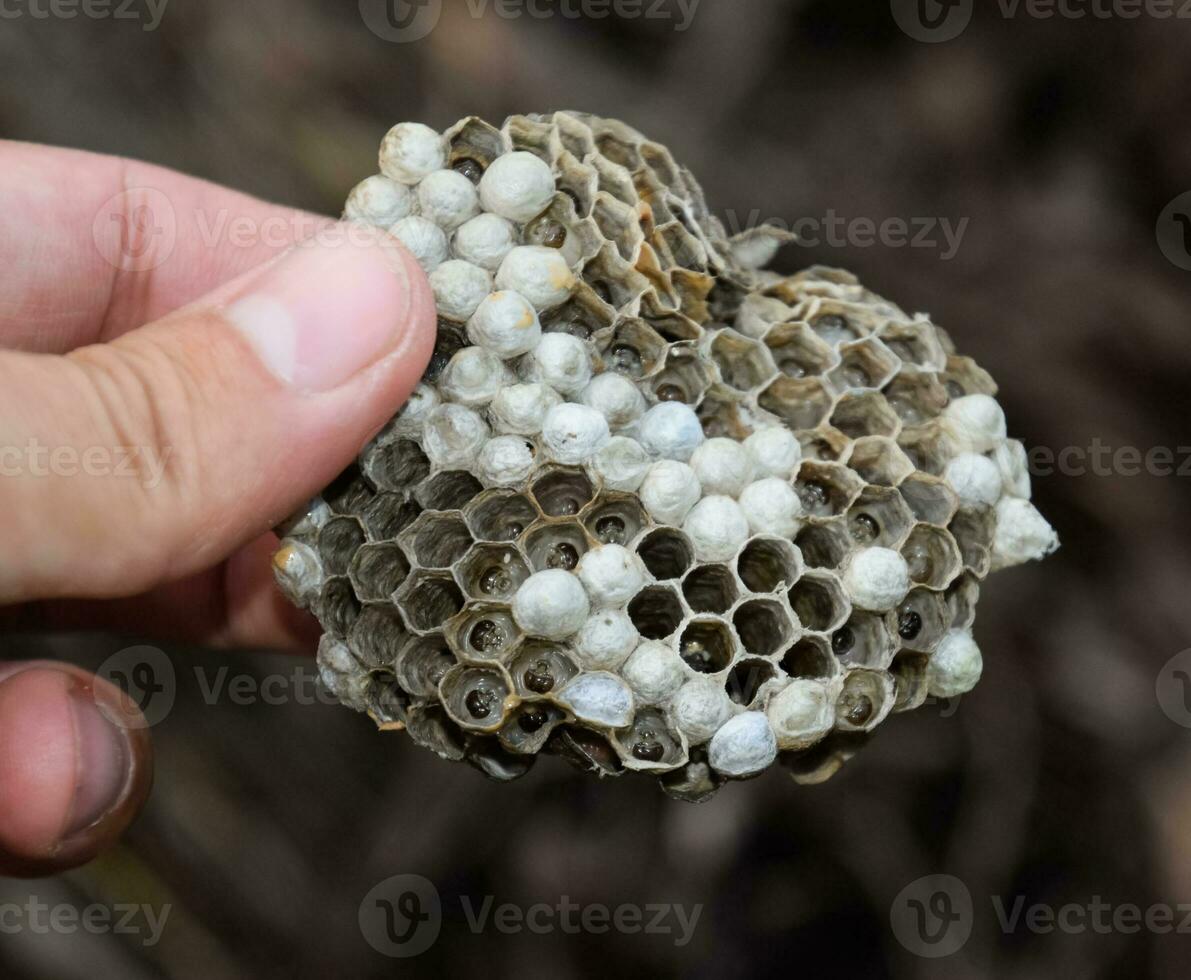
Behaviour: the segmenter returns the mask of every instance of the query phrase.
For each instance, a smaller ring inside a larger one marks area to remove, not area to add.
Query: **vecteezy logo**
[[[974,5],[972,0],[890,0],[891,12],[895,21],[904,33],[915,40],[930,43],[938,43],[952,40],[960,35],[967,27],[971,19]]]
[[[107,200],[97,214],[93,226],[93,240],[102,257],[116,269],[134,272],[148,271],[160,266],[171,256],[177,240],[177,219],[171,200],[163,193],[153,188],[142,187],[128,189]]]
[[[1191,271],[1191,191],[1181,194],[1169,203],[1159,216],[1156,226],[1156,235],[1160,250],[1171,263],[1182,269]]]
[[[359,923],[362,934],[371,947],[384,955],[396,958],[407,958],[419,955],[431,947],[440,935],[442,917],[440,896],[434,884],[421,875],[405,874],[386,879],[371,890],[360,905]]]
[[[116,686],[144,715],[144,723],[120,722],[128,727],[152,727],[165,719],[173,708],[176,694],[176,677],[173,663],[162,650],[151,646],[136,646],[123,649],[107,659],[95,673]]]
[[[971,934],[973,922],[973,908],[970,892],[961,880],[951,875],[930,875],[915,880],[905,887],[892,902],[890,917],[892,930],[902,946],[915,955],[926,958],[940,958],[952,955],[965,945]]]
[[[1191,648],[1182,651],[1167,661],[1158,676],[1156,684],[1156,698],[1163,712],[1175,723],[1186,728],[1191,728]]]
[[[359,0],[359,10],[365,25],[375,34],[383,40],[399,43],[413,42],[427,37],[437,26],[442,12],[442,0]]]

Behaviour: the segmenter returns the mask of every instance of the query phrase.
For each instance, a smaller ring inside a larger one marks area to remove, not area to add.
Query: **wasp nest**
[[[1009,439],[993,380],[923,315],[910,316],[839,271],[816,267],[789,278],[763,270],[784,236],[766,227],[730,239],[706,207],[700,188],[665,148],[616,121],[559,113],[510,118],[501,130],[471,117],[442,135],[420,124],[399,124],[383,140],[379,171],[352,191],[346,217],[389,229],[419,258],[434,288],[440,318],[436,353],[415,395],[340,479],[287,524],[275,565],[284,592],[317,615],[326,631],[319,650],[320,676],[340,701],[448,759],[469,761],[497,779],[521,776],[544,750],[558,753],[599,774],[650,772],[676,797],[702,800],[727,778],[751,776],[780,760],[801,783],[826,779],[889,714],[971,690],[982,670],[971,632],[980,581],[992,570],[1042,556],[1058,545],[1054,532],[1032,505],[1023,446]]]

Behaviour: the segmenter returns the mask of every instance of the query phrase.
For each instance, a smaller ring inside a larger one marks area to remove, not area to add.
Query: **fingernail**
[[[72,806],[63,834],[64,842],[93,826],[118,807],[125,798],[131,781],[133,758],[128,739],[128,729],[119,724],[119,708],[102,702],[91,685],[75,678],[70,688],[71,704],[75,729],[78,769]]]
[[[406,336],[411,305],[409,272],[400,249],[390,239],[356,226],[339,226],[296,248],[261,274],[225,311],[225,318],[240,331],[272,374],[299,391],[318,392],[333,390],[396,349]]]

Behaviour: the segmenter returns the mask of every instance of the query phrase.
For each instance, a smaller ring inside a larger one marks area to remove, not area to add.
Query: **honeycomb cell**
[[[433,511],[453,511],[462,509],[466,504],[482,492],[483,488],[479,481],[472,475],[464,471],[445,471],[437,474],[419,486],[415,492],[415,498],[424,510]]]
[[[416,442],[405,439],[377,441],[367,449],[362,459],[362,469],[366,478],[381,491],[403,491],[412,489],[419,484],[430,474],[430,462]]]
[[[904,429],[897,437],[898,445],[912,465],[925,474],[938,477],[942,474],[953,452],[937,420],[931,421],[918,426]]]
[[[692,619],[683,629],[679,642],[679,652],[683,661],[696,672],[707,674],[717,673],[727,668],[734,658],[735,646],[730,630],[726,623],[717,618],[699,618]]]
[[[959,550],[964,568],[981,578],[987,575],[991,566],[991,556],[995,527],[995,512],[991,510],[960,510],[949,524],[949,530]]]
[[[964,572],[944,592],[951,629],[968,630],[973,623],[980,590],[979,581],[973,573]]]
[[[439,684],[448,671],[459,663],[442,633],[436,632],[418,637],[408,637],[398,654],[395,671],[398,682],[414,697],[437,697]]]
[[[578,566],[579,561],[589,549],[588,539],[582,526],[577,522],[562,522],[535,526],[526,537],[525,546],[531,569],[535,572],[557,569],[572,571]]]
[[[870,337],[863,340],[841,346],[839,350],[840,363],[830,371],[827,377],[833,388],[840,393],[855,389],[880,389],[893,378],[899,366],[896,358],[877,338]]]
[[[746,587],[753,593],[768,593],[786,589],[794,584],[803,573],[803,564],[800,552],[791,542],[783,538],[766,536],[752,538],[742,550],[735,562],[736,572]]]
[[[943,590],[962,571],[963,563],[959,550],[951,534],[944,530],[928,525],[917,525],[912,531],[901,551],[909,569],[911,580],[915,583],[936,590]]]
[[[929,660],[927,655],[910,651],[903,651],[895,657],[889,669],[894,685],[894,702],[892,711],[897,713],[916,709],[924,703],[928,694],[927,672]]]
[[[410,565],[402,549],[395,543],[364,544],[356,553],[349,568],[349,575],[357,595],[364,601],[389,599],[410,572]]]
[[[469,604],[463,612],[449,623],[445,632],[448,642],[462,661],[507,661],[522,635],[512,616],[508,606],[492,603]]]
[[[848,671],[844,676],[842,689],[836,704],[836,724],[838,729],[847,732],[870,732],[892,711],[894,699],[893,681],[885,672],[859,668]]]
[[[917,521],[938,526],[946,526],[954,515],[958,507],[958,501],[953,491],[939,478],[916,472],[905,479],[898,487],[898,491],[906,502]]]
[[[626,768],[639,771],[672,769],[685,763],[687,756],[686,745],[680,734],[669,725],[664,714],[656,708],[643,708],[638,712],[629,728],[614,735],[613,744]]]
[[[735,579],[730,569],[726,565],[698,565],[689,572],[683,582],[683,594],[690,609],[696,613],[724,614],[734,604],[738,596],[738,591]]]
[[[804,323],[784,323],[770,327],[764,337],[764,343],[769,350],[779,372],[789,378],[798,379],[823,376],[839,363],[839,355],[832,347],[821,339]]]
[[[752,426],[746,417],[740,395],[723,385],[715,384],[707,393],[695,409],[707,438],[730,438],[742,442],[752,431]]]
[[[346,574],[357,551],[364,543],[366,539],[365,533],[359,521],[350,517],[336,517],[327,522],[319,532],[318,539],[318,549],[322,558],[325,571],[328,575],[341,576]]]
[[[412,705],[407,712],[406,729],[416,745],[433,752],[441,758],[448,761],[462,761],[465,756],[465,745],[463,735],[458,726],[448,716],[441,706],[437,704],[428,705]]]
[[[614,776],[620,774],[624,768],[615,750],[603,735],[581,725],[563,725],[554,730],[545,750],[554,752],[581,771],[599,776]]]
[[[808,572],[789,590],[790,603],[801,624],[805,629],[817,632],[831,632],[845,621],[850,611],[850,605],[837,578],[829,573]]]
[[[706,752],[702,749],[691,749],[691,759],[684,765],[660,775],[658,781],[663,791],[672,799],[684,802],[695,803],[705,802],[712,798],[726,780],[712,769],[706,759]]]
[[[883,486],[896,486],[914,471],[914,466],[894,441],[887,438],[874,436],[859,439],[854,443],[851,455],[848,460],[848,466],[868,483]]]
[[[495,542],[507,542],[517,540],[538,517],[538,511],[532,502],[524,495],[510,491],[491,491],[475,499],[466,509],[465,517],[473,535],[478,541]]]
[[[542,512],[549,518],[575,517],[593,499],[594,491],[591,482],[582,470],[573,468],[549,467],[533,483],[531,492]]]
[[[510,782],[526,775],[536,762],[536,758],[512,753],[505,749],[498,737],[471,735],[466,740],[466,761],[490,779],[499,782]]]
[[[859,339],[865,332],[857,315],[858,310],[845,304],[824,302],[817,304],[817,311],[810,317],[809,322],[812,331],[827,344],[836,347]]]
[[[338,515],[354,515],[364,508],[373,496],[373,492],[362,479],[359,467],[354,465],[343,472],[320,494],[331,512]]]
[[[899,492],[891,488],[867,486],[847,513],[847,521],[850,534],[858,546],[868,547],[873,546],[895,549],[899,547],[915,522],[909,507]]]
[[[453,169],[465,173],[472,169],[464,164],[475,164],[480,175],[499,156],[506,152],[505,142],[499,130],[477,118],[471,117],[461,122],[446,134],[449,148],[448,165]],[[474,179],[475,171],[469,175]]]
[[[832,634],[832,651],[845,667],[868,667],[882,670],[889,664],[897,649],[889,623],[884,616],[855,609],[847,622]]]
[[[605,493],[598,496],[583,514],[583,522],[589,535],[601,544],[612,544],[628,546],[648,524],[648,519],[637,497],[627,494]]]
[[[398,537],[406,528],[410,526],[422,511],[418,505],[403,494],[385,493],[376,496],[370,500],[361,513],[361,519],[371,541],[390,541]]]
[[[823,679],[835,676],[839,670],[838,664],[833,654],[829,640],[819,635],[805,635],[785,653],[780,663],[781,670],[791,678],[802,679]]]
[[[543,333],[565,333],[585,340],[596,336],[615,323],[615,316],[590,288],[580,287],[569,300],[557,307],[542,314],[541,319]]]
[[[912,590],[896,611],[898,638],[905,649],[929,653],[935,649],[947,631],[949,624],[949,615],[945,600],[940,593],[919,587]]]
[[[938,378],[952,400],[972,394],[986,394],[994,397],[997,391],[997,385],[988,373],[969,357],[951,356],[947,359],[946,368],[938,374]]]
[[[768,660],[756,656],[741,658],[730,670],[725,683],[725,688],[730,699],[735,703],[746,708],[754,706],[763,688],[779,677],[778,668]]]
[[[666,586],[652,586],[644,589],[631,601],[628,607],[629,616],[637,630],[644,638],[652,640],[661,640],[673,634],[683,622],[683,610],[680,600],[673,590]]]
[[[901,428],[898,418],[879,391],[849,391],[840,398],[831,414],[830,425],[852,440],[868,436],[892,436]]]
[[[620,310],[632,303],[651,287],[649,280],[635,270],[619,256],[612,243],[607,243],[596,256],[585,264],[582,271],[582,277],[600,299],[615,309]]]
[[[662,337],[644,321],[636,318],[623,320],[606,336],[600,336],[597,348],[606,369],[622,374],[634,380],[655,374],[664,362],[667,346]]]
[[[699,323],[682,313],[668,310],[646,310],[642,313],[646,321],[667,343],[678,343],[686,341],[698,341],[705,333]]]
[[[710,354],[718,369],[723,382],[740,391],[751,391],[772,378],[776,372],[766,347],[729,329],[723,329],[716,334],[710,345]]]
[[[793,430],[814,429],[829,417],[834,399],[822,381],[816,378],[796,379],[782,375],[766,387],[758,397],[760,407],[773,414]]]
[[[828,424],[813,430],[799,432],[798,436],[802,449],[802,458],[807,461],[834,462],[844,457],[851,447],[852,439]]]
[[[789,614],[782,603],[773,599],[754,599],[742,603],[733,614],[733,623],[745,651],[756,656],[766,657],[775,655],[788,647],[794,638],[794,628]]]
[[[325,581],[316,605],[318,618],[325,628],[338,638],[345,638],[360,612],[361,604],[353,589],[349,580],[344,576],[331,577]]]
[[[424,568],[438,568],[449,569],[464,555],[474,542],[466,523],[461,514],[448,514],[427,512],[420,516],[403,537],[403,543],[409,548],[415,563]]]
[[[566,720],[566,714],[559,708],[545,699],[525,700],[511,715],[500,731],[500,742],[508,751],[530,755],[538,753],[546,743],[555,729]]]
[[[558,645],[533,640],[524,642],[511,661],[510,670],[516,692],[523,698],[533,698],[559,692],[580,671],[574,662]]]
[[[637,545],[636,551],[649,572],[657,579],[662,581],[681,578],[694,563],[694,549],[688,537],[676,528],[658,528],[645,536]]]
[[[409,629],[418,632],[430,632],[442,626],[464,607],[464,599],[462,593],[448,572],[431,572],[416,569],[406,579],[398,590],[396,598],[401,609],[405,612]]]
[[[444,707],[450,719],[466,731],[495,732],[501,728],[511,708],[511,686],[505,673],[497,667],[467,667],[463,665],[450,669],[440,684]]]
[[[868,736],[863,733],[836,730],[808,750],[786,753],[782,756],[781,761],[795,783],[802,786],[820,785],[834,776],[866,743]]]
[[[650,387],[657,402],[675,401],[693,405],[697,404],[708,390],[712,382],[711,372],[699,351],[689,344],[671,346],[666,355],[664,365],[656,376],[650,380]]]
[[[472,547],[455,570],[456,579],[463,590],[470,598],[483,601],[510,601],[520,586],[530,575],[530,570],[525,560],[516,548],[508,545],[479,544]]]
[[[840,567],[849,553],[853,550],[854,544],[850,530],[845,520],[841,518],[828,523],[806,526],[796,536],[795,541],[808,567],[816,569],[836,569]]]
[[[801,501],[804,515],[814,518],[831,518],[845,513],[859,495],[864,485],[861,479],[852,471],[840,464],[802,461],[794,487]]]
[[[921,424],[938,417],[949,401],[946,390],[933,374],[921,373],[902,373],[893,379],[883,390],[887,403],[901,423],[908,426]]]
[[[904,367],[924,372],[935,372],[945,369],[946,355],[941,346],[934,326],[926,321],[916,320],[908,322],[891,321],[878,330],[878,335],[887,348],[896,356]]]
[[[347,641],[349,647],[365,667],[395,670],[398,654],[407,635],[399,611],[389,603],[366,603],[348,630]]]

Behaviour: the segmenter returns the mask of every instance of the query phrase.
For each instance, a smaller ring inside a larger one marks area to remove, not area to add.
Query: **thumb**
[[[408,397],[427,364],[434,342],[434,303],[428,283],[411,254],[381,231],[340,224],[176,313],[106,344],[82,348],[64,356],[0,353],[0,531],[6,546],[0,569],[0,603],[38,598],[123,596],[204,569],[277,523],[334,478]]]

